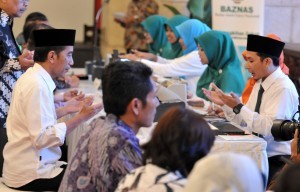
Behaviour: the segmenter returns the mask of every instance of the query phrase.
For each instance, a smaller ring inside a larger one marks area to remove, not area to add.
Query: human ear
[[[140,105],[141,103],[139,99],[135,98],[130,102],[130,105],[133,112],[135,115],[139,115],[140,109]]]
[[[54,63],[55,58],[55,54],[56,55],[54,51],[50,51],[49,53],[48,51],[48,60],[52,63]]]

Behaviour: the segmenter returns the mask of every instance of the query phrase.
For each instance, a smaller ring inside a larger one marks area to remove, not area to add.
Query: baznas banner
[[[247,41],[247,34],[254,34],[263,35],[264,23],[264,0],[212,0],[212,28],[215,30],[219,30],[228,32],[231,36],[235,44],[241,61],[243,61],[241,54],[245,49]],[[245,79],[247,78],[248,74],[244,71],[244,67],[242,66]]]

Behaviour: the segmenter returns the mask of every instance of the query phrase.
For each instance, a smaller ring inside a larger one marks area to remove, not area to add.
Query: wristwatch
[[[239,103],[239,104],[234,107],[233,106],[233,111],[235,114],[239,114],[241,109],[244,105],[241,103]]]

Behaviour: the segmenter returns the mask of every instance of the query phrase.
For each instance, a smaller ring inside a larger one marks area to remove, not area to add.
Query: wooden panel
[[[294,83],[298,91],[298,95],[300,92],[300,70],[300,44],[287,44],[285,47],[284,52],[285,60],[284,58],[285,63],[289,68],[289,76]]]

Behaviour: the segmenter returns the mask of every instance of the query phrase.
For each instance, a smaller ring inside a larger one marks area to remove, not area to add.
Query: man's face
[[[146,103],[141,110],[138,117],[137,121],[138,127],[148,127],[152,125],[156,113],[156,109],[159,104],[159,102],[156,95],[157,89],[157,88],[153,80],[151,79],[152,88],[151,92],[149,92],[146,98]]]
[[[265,58],[262,62],[261,59],[257,54],[256,52],[248,51],[246,51],[245,55],[246,63],[245,67],[252,75],[255,80],[260,80],[258,79],[264,78],[268,76],[267,71],[268,65],[266,65]]]
[[[55,63],[53,66],[53,76],[51,77],[60,77],[65,75],[71,67],[74,64],[72,55],[73,53],[73,46],[66,46],[66,48],[58,54],[55,54]]]
[[[177,39],[176,36],[172,30],[168,25],[166,28],[166,35],[168,39],[168,41],[172,44],[176,43]]]
[[[5,11],[9,16],[14,17],[21,17],[22,15],[26,10],[29,3],[29,0],[7,0],[7,9]]]

